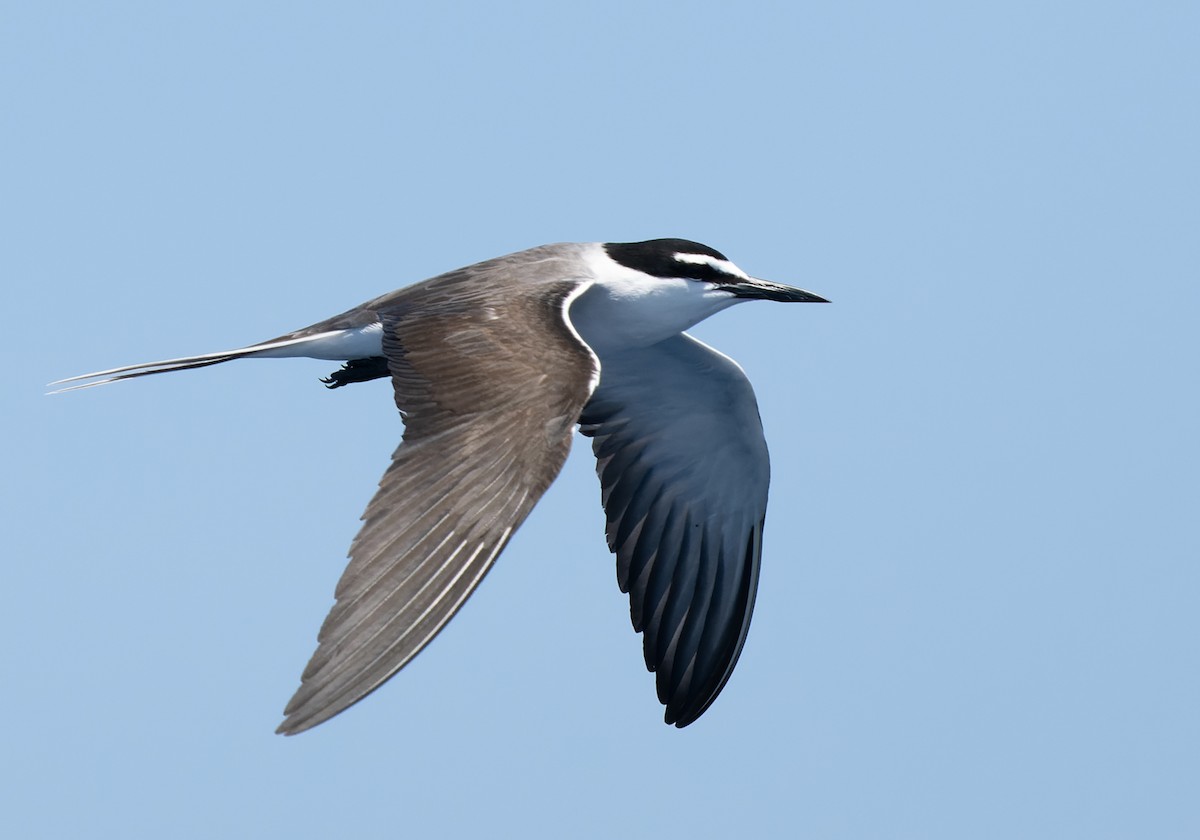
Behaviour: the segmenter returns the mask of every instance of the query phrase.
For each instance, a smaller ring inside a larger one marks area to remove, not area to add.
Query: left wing
[[[381,312],[384,353],[405,427],[403,439],[364,514],[364,523],[350,550],[350,562],[337,586],[336,601],[319,633],[319,642],[277,731],[293,735],[332,717],[379,687],[430,642],[469,597],[566,460],[579,412],[591,393],[597,372],[596,358],[571,327],[566,312],[570,300],[584,288],[583,281],[521,286],[523,294],[506,293],[473,266],[411,289]]]
[[[592,437],[606,516],[609,548],[617,555],[618,586],[630,596],[633,629],[644,634],[645,665],[656,674],[659,700],[666,706],[665,721],[682,728],[696,720],[718,696],[732,672],[746,638],[757,588],[769,475],[768,454],[752,387],[736,362],[683,333],[655,345],[603,356],[600,383],[580,417],[581,433]]]

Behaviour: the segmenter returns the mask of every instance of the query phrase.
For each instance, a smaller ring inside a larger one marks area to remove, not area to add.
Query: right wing
[[[681,728],[695,721],[719,695],[737,662],[749,627],[758,581],[769,478],[769,460],[753,390],[737,363],[684,333],[655,345],[604,355],[601,381],[580,420],[582,433],[592,437],[606,514],[609,547],[617,556],[618,586],[629,595],[634,630],[642,632],[646,668],[655,672],[659,699],[666,707],[665,720]]]

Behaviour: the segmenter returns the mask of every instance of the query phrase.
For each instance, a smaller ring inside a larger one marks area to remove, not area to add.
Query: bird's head
[[[685,330],[713,314],[747,300],[760,299],[787,302],[824,302],[824,298],[804,290],[751,277],[717,251],[699,243],[681,239],[658,239],[639,242],[591,244],[585,245],[584,258],[591,270],[593,286],[571,304],[571,319],[586,342],[596,351],[633,346],[648,346]]]
[[[718,251],[700,243],[683,239],[666,238],[628,243],[605,243],[604,250],[613,261],[627,268],[654,278],[688,280],[705,284],[709,290],[726,293],[740,299],[761,299],[782,302],[828,302],[825,298],[799,288],[751,277]]]

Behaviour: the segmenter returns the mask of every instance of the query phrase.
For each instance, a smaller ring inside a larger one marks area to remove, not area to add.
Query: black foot
[[[328,377],[319,380],[331,389],[341,387],[349,384],[389,377],[390,373],[386,359],[382,357],[370,357],[368,358],[351,360],[345,363],[340,370],[333,373]]]

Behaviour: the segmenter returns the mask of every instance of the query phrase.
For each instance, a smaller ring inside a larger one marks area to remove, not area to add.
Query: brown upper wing
[[[499,261],[443,276],[400,292],[378,311],[397,404],[405,420],[405,436],[363,517],[364,525],[350,548],[350,562],[336,589],[336,602],[321,628],[318,647],[303,674],[302,684],[288,705],[279,732],[292,735],[319,724],[366,696],[399,670],[431,640],[466,600],[561,468],[569,450],[573,428],[598,376],[598,362],[569,325],[564,314],[570,299],[584,287],[581,281],[530,283],[523,294],[498,298],[488,277],[489,266],[510,269]]]

